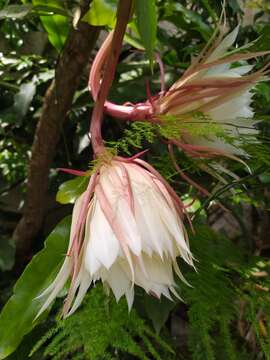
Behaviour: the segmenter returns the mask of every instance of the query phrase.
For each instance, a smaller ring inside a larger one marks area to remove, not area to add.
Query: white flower
[[[251,101],[252,95],[251,90],[258,81],[262,79],[263,72],[249,74],[253,66],[235,62],[248,59],[265,53],[253,53],[231,54],[227,53],[228,49],[232,46],[236,39],[238,33],[239,27],[237,27],[219,43],[219,39],[213,44],[209,43],[207,48],[191,65],[180,79],[172,85],[168,92],[157,100],[156,107],[156,114],[172,115],[178,117],[180,121],[187,122],[198,126],[198,122],[207,121],[217,124],[231,139],[230,143],[210,132],[208,136],[199,136],[188,132],[182,136],[183,143],[194,145],[199,149],[199,147],[204,147],[211,150],[226,154],[246,155],[244,151],[239,147],[241,136],[250,136],[253,140],[258,131],[254,127],[255,122],[252,118],[254,113],[251,107]],[[206,116],[201,120],[193,116],[196,113],[201,113]]]
[[[124,160],[116,157],[110,163],[102,165],[97,173],[92,176],[88,188],[76,201],[73,212],[69,249],[63,265],[55,280],[45,291],[41,296],[48,296],[39,313],[43,312],[51,303],[63,287],[69,277],[73,277],[64,308],[65,315],[69,315],[77,309],[90,285],[99,279],[112,290],[118,301],[124,294],[131,309],[134,297],[134,284],[144,288],[146,292],[160,298],[162,294],[171,300],[171,293],[178,296],[176,291],[173,270],[183,281],[184,279],[175,260],[180,255],[188,264],[193,265],[192,256],[190,252],[185,231],[181,218],[183,214],[183,205],[173,190],[159,174],[147,163],[139,159]]]

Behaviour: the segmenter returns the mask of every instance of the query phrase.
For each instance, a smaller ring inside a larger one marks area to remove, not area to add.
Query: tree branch
[[[55,78],[46,93],[42,111],[35,133],[32,149],[32,155],[29,165],[27,185],[26,200],[23,215],[13,234],[13,239],[15,240],[17,252],[17,258],[20,264],[29,253],[31,246],[41,227],[46,210],[46,202],[48,186],[48,176],[50,166],[56,151],[56,146],[59,140],[62,126],[67,114],[71,107],[74,94],[79,84],[80,76],[88,61],[100,30],[98,27],[93,27],[83,22],[79,22],[77,30],[72,29],[66,43],[65,47],[57,65]],[[81,5],[81,14],[83,15],[89,8],[90,0],[82,0]]]

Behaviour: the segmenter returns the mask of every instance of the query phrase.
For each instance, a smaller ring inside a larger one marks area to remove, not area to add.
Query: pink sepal
[[[144,154],[149,151],[149,149],[145,149],[147,150],[144,150],[138,153],[131,157],[127,158],[122,157],[118,156],[115,157],[116,160],[128,163],[128,162],[132,162],[134,160],[138,158]]]
[[[57,171],[62,171],[73,175],[80,176],[86,176],[87,174],[87,172],[78,170],[71,169],[65,168],[57,168]]]

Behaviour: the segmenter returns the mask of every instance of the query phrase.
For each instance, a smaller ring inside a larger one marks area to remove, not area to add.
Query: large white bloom
[[[131,309],[134,297],[134,284],[144,288],[147,293],[152,294],[159,298],[162,294],[171,300],[171,292],[178,297],[175,287],[173,269],[180,278],[184,280],[175,259],[180,255],[188,264],[193,265],[192,259],[181,217],[183,213],[183,205],[173,190],[159,174],[148,164],[140,159],[126,160],[116,158],[109,163],[101,166],[98,173],[91,177],[88,189],[77,199],[73,211],[71,233],[68,254],[61,269],[53,283],[49,286],[42,295],[47,297],[40,313],[48,307],[63,287],[70,275],[72,280],[64,311],[66,315],[73,313],[81,303],[84,296],[90,285],[100,279],[106,287],[110,287],[118,301],[124,294]]]
[[[191,123],[195,129],[199,122],[206,121],[192,115],[202,112],[209,121],[220,126],[227,134],[231,138],[232,142],[227,142],[213,134],[209,131],[208,136],[199,136],[188,131],[182,137],[182,142],[198,147],[202,146],[226,154],[246,155],[244,151],[239,147],[241,136],[247,136],[254,137],[258,131],[254,128],[253,111],[251,107],[251,100],[252,96],[251,89],[262,77],[262,73],[248,74],[252,70],[252,66],[243,64],[243,60],[260,55],[264,53],[251,54],[253,53],[231,54],[227,52],[235,42],[238,32],[239,27],[237,27],[222,40],[218,40],[213,44],[208,46],[209,49],[200,55],[191,65],[180,79],[172,85],[168,92],[157,101],[156,108],[156,112],[160,114],[176,116],[181,121]]]

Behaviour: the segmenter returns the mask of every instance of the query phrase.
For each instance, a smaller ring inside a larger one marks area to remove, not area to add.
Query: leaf
[[[24,17],[29,14],[29,13],[32,9],[32,5],[28,4],[24,4],[26,5],[9,5],[3,8],[0,12],[0,19],[10,18],[19,19],[23,18]]]
[[[177,27],[188,30],[195,30],[199,32],[206,42],[208,41],[212,33],[211,27],[206,23],[201,15],[197,12],[190,10],[179,2],[172,2],[165,5],[165,18],[173,22]]]
[[[15,254],[15,245],[10,241],[6,238],[2,238],[1,236],[0,241],[0,270],[5,271],[11,270],[14,264]]]
[[[36,90],[35,80],[34,78],[31,82],[25,83],[20,86],[20,88],[19,92],[15,95],[14,100],[14,109],[17,115],[18,114],[22,119],[26,114],[35,94]]]
[[[8,5],[1,9],[0,14],[0,19],[12,18],[13,19],[21,19],[30,14],[48,13],[48,15],[55,14],[60,14],[66,16],[68,15],[67,11],[64,9],[54,6],[46,6],[42,5],[34,6],[30,4],[25,4],[21,5]]]
[[[128,30],[130,31],[126,32],[126,33],[124,38],[127,43],[136,48],[143,51],[145,49],[141,41],[141,38],[138,29],[137,24],[135,20],[133,20],[128,23]]]
[[[79,154],[85,150],[90,144],[90,140],[88,134],[84,134],[81,138],[80,136],[78,147],[78,151],[77,149],[78,154]]]
[[[24,83],[20,85],[19,90],[14,97],[14,104],[10,107],[0,112],[1,119],[9,123],[13,123],[19,126],[20,122],[24,117],[27,113],[30,105],[36,92],[36,78],[35,75],[31,82]]]
[[[53,15],[51,16],[41,16],[41,19],[45,29],[47,31],[48,37],[49,40],[54,47],[60,52],[62,49],[64,45],[68,35],[69,29],[68,22],[66,18],[66,17],[59,15]]]
[[[46,15],[40,16],[40,18],[46,31],[48,35],[48,38],[52,45],[60,52],[64,45],[68,35],[69,31],[69,21],[67,17],[62,15],[55,14],[53,15]],[[64,10],[61,0],[32,0],[33,5],[36,7],[41,6],[52,7],[55,9],[59,8]]]
[[[24,336],[34,328],[40,320],[40,318],[34,320],[44,300],[36,298],[50,283],[55,276],[61,264],[68,245],[70,225],[70,216],[61,221],[47,238],[44,249],[34,256],[15,285],[12,296],[4,307],[0,315],[0,359],[4,359],[15,350],[22,340]]]
[[[160,299],[155,298],[146,294],[145,297],[145,309],[146,313],[151,320],[155,329],[158,334],[167,320],[170,314],[171,310],[175,307],[176,303],[164,297]]]
[[[56,200],[60,203],[63,204],[74,203],[81,193],[85,191],[88,183],[89,181],[89,177],[87,176],[79,176],[74,179],[67,181],[60,185],[59,189],[56,196]]]
[[[95,26],[104,26],[106,25],[110,27],[114,27],[116,19],[117,1],[115,0],[93,0],[90,7],[89,11],[85,14],[82,20],[89,23],[90,25]]]
[[[141,37],[142,42],[145,48],[148,58],[149,57],[151,68],[153,64],[154,53],[154,49],[156,44],[157,28],[157,10],[155,4],[155,0],[135,0],[135,11],[137,20],[138,30]]]

